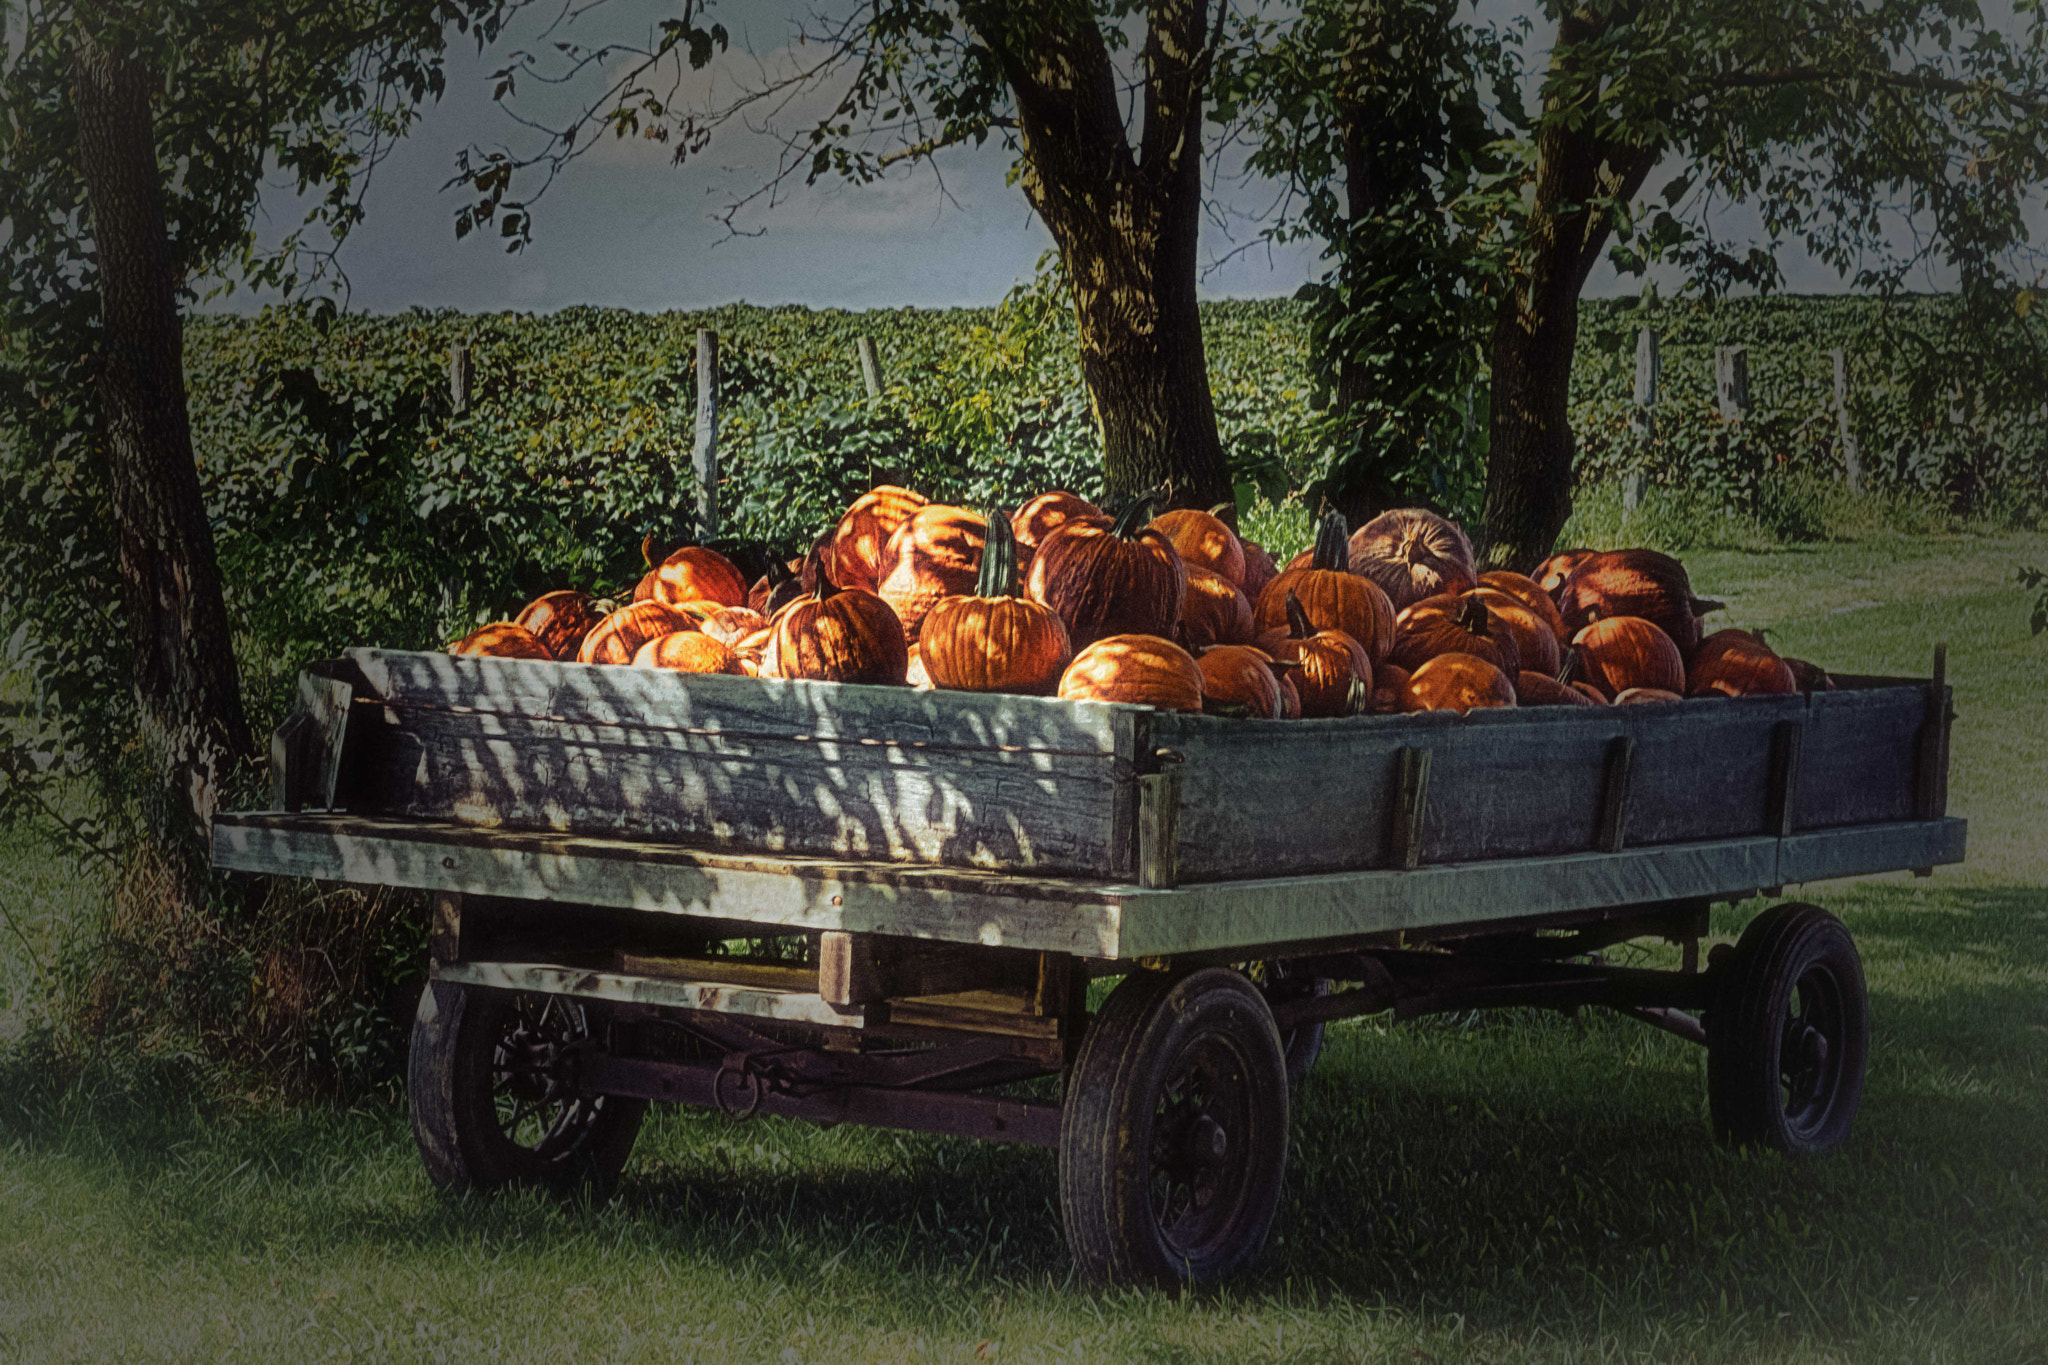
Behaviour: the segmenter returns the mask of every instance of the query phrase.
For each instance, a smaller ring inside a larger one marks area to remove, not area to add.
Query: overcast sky
[[[460,192],[442,190],[463,147],[518,144],[521,132],[491,99],[489,75],[512,50],[541,38],[538,12],[480,58],[467,42],[450,51],[448,93],[377,169],[366,199],[367,214],[341,255],[355,309],[382,312],[415,306],[546,311],[582,303],[650,310],[685,309],[736,301],[854,308],[990,304],[1025,277],[1052,243],[1016,187],[1006,184],[1007,158],[995,144],[942,154],[938,174],[904,165],[876,185],[797,188],[775,209],[749,218],[762,236],[733,237],[717,212],[763,180],[775,161],[771,138],[729,128],[703,156],[678,169],[660,144],[606,137],[562,175],[533,207],[533,244],[510,255],[493,232],[454,236]],[[1204,227],[1206,297],[1282,297],[1321,272],[1312,246],[1271,249],[1256,243],[1258,220],[1274,191],[1227,176],[1217,186],[1217,222]],[[790,9],[780,0],[723,0],[711,14],[732,30],[735,64],[741,49],[774,57],[788,42]],[[610,0],[568,33],[582,43],[645,35],[653,19],[676,11],[663,0]],[[1803,293],[1840,289],[1832,272],[1790,251],[1784,258],[1788,288]],[[265,197],[266,233],[274,237],[295,224],[301,213],[288,191]],[[1604,263],[1589,286],[1591,294],[1635,293],[1641,281],[1617,278]],[[260,300],[239,294],[218,307],[248,308]]]

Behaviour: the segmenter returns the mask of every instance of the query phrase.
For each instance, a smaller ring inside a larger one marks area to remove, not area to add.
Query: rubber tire
[[[411,1035],[408,1063],[408,1089],[412,1128],[427,1174],[443,1191],[487,1193],[510,1186],[536,1186],[567,1197],[609,1198],[629,1157],[648,1105],[644,1100],[607,1096],[581,1139],[572,1149],[549,1160],[506,1139],[499,1128],[491,1090],[491,1054],[515,999],[514,993],[431,981],[422,992]]]
[[[1289,1107],[1285,1061],[1277,1028],[1263,996],[1239,971],[1213,966],[1186,973],[1134,971],[1113,991],[1082,1041],[1063,1108],[1059,1152],[1059,1196],[1063,1228],[1071,1252],[1083,1273],[1102,1284],[1175,1286],[1216,1282],[1245,1266],[1263,1248],[1278,1207],[1286,1169]],[[1244,1063],[1249,1129],[1241,1165],[1245,1186],[1216,1243],[1190,1257],[1169,1245],[1152,1211],[1151,1150],[1155,1106],[1177,1056],[1192,1040],[1220,1033]]]
[[[1746,928],[1725,965],[1707,1016],[1709,1108],[1716,1137],[1733,1146],[1759,1146],[1794,1155],[1818,1154],[1839,1145],[1848,1136],[1863,1089],[1869,1042],[1867,987],[1854,941],[1840,920],[1816,906],[1789,902],[1762,912]],[[1838,991],[1841,1031],[1839,1065],[1822,1113],[1802,1123],[1787,1115],[1781,1090],[1781,1039],[1796,985],[1810,972],[1817,972]]]

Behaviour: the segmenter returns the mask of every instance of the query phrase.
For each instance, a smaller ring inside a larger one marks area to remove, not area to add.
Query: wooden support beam
[[[460,416],[466,414],[472,405],[474,397],[474,367],[471,349],[465,344],[457,344],[451,350],[449,368],[449,383],[451,407],[454,415]]]
[[[1773,728],[1766,824],[1766,833],[1782,838],[1793,833],[1797,808],[1804,725],[1797,721],[1780,721]]]
[[[856,338],[856,348],[865,394],[870,400],[880,398],[882,391],[882,380],[878,356],[874,342],[870,337],[863,335]]]
[[[1429,748],[1407,747],[1399,751],[1390,815],[1391,819],[1388,842],[1389,866],[1397,870],[1413,870],[1419,866],[1427,809],[1427,800],[1432,754]]]
[[[1136,777],[1139,790],[1138,834],[1139,838],[1139,884],[1146,889],[1168,889],[1178,885],[1177,867],[1182,775],[1179,763],[1177,759],[1165,763],[1160,771]]]
[[[1739,422],[1745,419],[1750,405],[1746,346],[1735,345],[1715,348],[1714,357],[1717,406],[1724,421]]]
[[[461,928],[463,895],[455,892],[438,892],[432,897],[432,916],[430,928],[430,960],[438,966],[459,962],[461,958]]]
[[[1939,819],[1946,814],[1950,727],[1953,719],[1946,679],[1946,642],[1936,644],[1931,679],[1926,686],[1924,714],[1917,740],[1914,803],[1915,816],[1923,821]]]
[[[1603,852],[1618,852],[1624,847],[1636,742],[1631,736],[1619,736],[1609,743],[1604,763],[1603,782],[1595,847]]]

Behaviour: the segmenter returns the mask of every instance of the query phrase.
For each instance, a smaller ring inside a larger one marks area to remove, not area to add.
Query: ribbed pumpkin
[[[1287,720],[1297,720],[1303,717],[1302,703],[1296,683],[1299,672],[1299,668],[1289,669],[1276,660],[1273,665],[1280,696],[1280,718]]]
[[[1555,676],[1557,681],[1568,686],[1595,705],[1611,705],[1611,699],[1595,685],[1585,679],[1585,669],[1581,654],[1575,646],[1568,646],[1564,649],[1559,670]]]
[[[699,601],[715,602],[726,606],[744,606],[748,598],[748,584],[739,569],[718,552],[699,546],[685,546],[668,555],[654,570],[653,596],[657,600],[672,604]]]
[[[1503,570],[1490,570],[1479,575],[1479,587],[1492,589],[1512,597],[1521,602],[1544,622],[1556,639],[1562,642],[1567,634],[1562,617],[1552,596],[1529,577]]]
[[[532,632],[555,660],[572,661],[584,637],[603,617],[604,613],[588,593],[575,590],[559,590],[544,594],[527,605],[515,619],[515,623]]]
[[[822,573],[812,595],[783,609],[775,619],[766,660],[778,677],[877,685],[903,685],[907,680],[908,648],[900,618],[877,594],[856,588],[839,589]]]
[[[1686,690],[1689,695],[1745,696],[1755,694],[1788,694],[1799,690],[1796,678],[1787,663],[1760,640],[1746,632],[1725,629],[1703,640],[1687,673]]]
[[[1389,657],[1393,662],[1414,672],[1431,658],[1453,653],[1472,655],[1486,660],[1511,678],[1523,665],[1513,636],[1505,630],[1496,630],[1488,605],[1475,592],[1459,595],[1436,595],[1413,604],[1398,614],[1393,648]]]
[[[1216,645],[1206,650],[1196,659],[1202,678],[1202,708],[1205,714],[1231,715],[1259,719],[1282,719],[1281,696],[1271,657],[1256,648],[1242,645]]]
[[[1236,534],[1215,512],[1183,508],[1171,510],[1157,517],[1150,525],[1168,538],[1187,566],[1207,569],[1220,575],[1235,586],[1242,586],[1245,570],[1244,550]]]
[[[735,643],[732,647],[748,676],[763,676],[769,673],[765,662],[773,634],[771,629],[764,627]]]
[[[1497,637],[1504,635],[1514,641],[1521,668],[1554,676],[1561,664],[1562,640],[1541,614],[1531,609],[1521,598],[1491,587],[1482,586],[1467,595],[1484,604],[1488,612],[1490,632]]]
[[[611,612],[591,630],[579,648],[577,662],[613,665],[630,664],[642,645],[663,635],[695,629],[695,620],[689,615],[666,603],[648,598]]]
[[[1803,692],[1836,690],[1836,685],[1832,677],[1821,667],[1808,661],[1784,655],[1784,662],[1793,675],[1797,688]]]
[[[1448,519],[1420,508],[1390,509],[1370,520],[1348,539],[1348,568],[1380,585],[1397,611],[1428,597],[1465,592],[1476,584],[1477,574],[1472,547],[1464,531]]]
[[[1579,706],[1591,706],[1599,703],[1584,692],[1549,675],[1522,669],[1515,678],[1515,690],[1518,706],[1529,707],[1556,705]]]
[[[661,668],[693,673],[743,675],[745,670],[738,655],[724,642],[714,639],[699,629],[668,634],[649,641],[635,653],[632,663],[638,667]]]
[[[926,668],[920,645],[909,645],[906,681],[911,688],[922,690],[932,690],[934,684]]]
[[[1576,566],[1560,591],[1558,604],[1567,631],[1574,634],[1596,621],[1611,617],[1640,617],[1658,626],[1676,643],[1682,659],[1689,659],[1700,642],[1700,617],[1722,605],[1694,597],[1684,565],[1674,558],[1652,550],[1638,548],[1597,553]]]
[[[778,561],[771,562],[766,573],[751,586],[746,605],[766,618],[772,616],[775,609],[787,601],[771,605],[771,600],[778,589],[783,585],[797,580],[804,561],[800,558],[786,562]]]
[[[1559,598],[1570,575],[1578,566],[1600,552],[1586,548],[1576,548],[1556,553],[1539,565],[1530,576],[1531,580],[1555,601]]]
[[[1056,694],[1062,699],[1119,702],[1190,712],[1202,711],[1203,674],[1195,659],[1179,646],[1162,637],[1142,634],[1122,634],[1096,640],[1080,650],[1061,678]]]
[[[650,569],[637,581],[631,600],[635,602],[655,600],[658,575],[655,570]]]
[[[1286,600],[1290,591],[1297,598],[1316,630],[1339,629],[1360,642],[1375,665],[1388,656],[1393,644],[1395,611],[1385,592],[1372,581],[1348,571],[1344,521],[1340,513],[1331,512],[1321,520],[1307,566],[1289,568],[1270,582],[1260,595],[1255,613],[1255,629],[1261,633],[1286,626],[1287,618]]]
[[[1017,571],[1017,545],[1008,519],[992,509],[986,517],[987,536],[974,595],[943,597],[925,616],[917,645],[925,672],[934,686],[967,691],[1049,694],[1073,657],[1065,627],[1056,611],[1020,595]]]
[[[1665,689],[1652,687],[1637,687],[1624,690],[1615,699],[1615,705],[1629,705],[1659,702],[1678,702],[1685,699],[1676,692]]]
[[[1573,640],[1584,679],[1610,700],[1633,688],[1648,687],[1676,693],[1683,689],[1685,681],[1684,662],[1675,643],[1662,629],[1644,618],[1617,615],[1596,622],[1579,631]]]
[[[707,614],[698,625],[704,634],[729,647],[737,646],[742,640],[767,626],[769,621],[764,614],[749,607],[722,607]]]
[[[1391,663],[1375,663],[1373,685],[1370,695],[1371,710],[1376,714],[1395,714],[1405,710],[1407,690],[1412,680],[1409,671]]]
[[[883,571],[882,556],[891,537],[917,511],[928,504],[926,498],[911,489],[883,484],[857,498],[824,541],[829,574],[843,587],[876,591]]]
[[[1374,678],[1373,666],[1362,644],[1343,630],[1316,630],[1292,592],[1286,605],[1289,625],[1286,633],[1261,636],[1260,647],[1277,660],[1300,665],[1290,677],[1298,694],[1301,714],[1306,717],[1333,717],[1351,714],[1353,685],[1363,685],[1369,696]]]
[[[881,578],[875,592],[899,614],[908,641],[918,640],[925,615],[941,598],[971,594],[979,574],[988,520],[982,513],[962,507],[930,503],[914,512],[891,536],[879,560]]]
[[[1453,710],[1463,714],[1473,709],[1515,706],[1515,690],[1506,673],[1487,660],[1469,654],[1453,653],[1434,656],[1412,672],[1402,699],[1405,711]]]
[[[1279,568],[1268,551],[1254,541],[1242,540],[1241,544],[1245,565],[1244,577],[1240,585],[1248,600],[1256,604],[1266,587],[1279,573]]]
[[[553,661],[555,656],[538,636],[526,627],[513,622],[497,622],[480,627],[450,647],[448,653],[457,655]]]
[[[1065,623],[1076,650],[1110,636],[1137,634],[1170,638],[1180,617],[1186,586],[1185,566],[1167,538],[1145,524],[1150,509],[1164,490],[1153,490],[1130,501],[1109,527],[1073,520],[1052,529],[1039,546],[1026,579],[1026,594],[1056,611]]]
[[[1186,591],[1183,599],[1180,627],[1182,644],[1195,653],[1215,644],[1248,644],[1253,642],[1253,614],[1251,605],[1242,592],[1220,573],[1190,565],[1186,570]]]
[[[1070,520],[1085,520],[1107,526],[1112,519],[1101,509],[1074,494],[1059,489],[1039,494],[1024,503],[1011,515],[1010,522],[1014,536],[1019,544],[1034,550],[1053,529]]]

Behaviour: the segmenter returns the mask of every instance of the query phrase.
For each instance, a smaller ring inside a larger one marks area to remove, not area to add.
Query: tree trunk
[[[134,60],[81,40],[72,65],[78,121],[78,159],[87,192],[103,310],[98,392],[112,498],[112,525],[128,618],[142,738],[158,786],[146,814],[153,834],[169,847],[200,848],[230,766],[253,748],[239,692],[225,604],[193,454],[182,365],[182,331],[150,111],[151,74]]]
[[[1630,201],[1662,154],[1660,144],[1623,146],[1599,139],[1590,109],[1569,109],[1555,97],[1547,99],[1536,142],[1535,198],[1522,239],[1524,268],[1505,291],[1497,307],[1492,346],[1490,443],[1480,553],[1493,566],[1527,573],[1551,553],[1572,509],[1575,445],[1567,412],[1580,291],[1610,237],[1611,220],[1590,201]],[[1604,22],[1575,12],[1561,21],[1553,68],[1569,68],[1573,45],[1597,37]]]
[[[1144,57],[1143,120],[1135,152],[1126,136],[1114,69],[1092,14],[1086,6],[968,5],[969,21],[996,54],[1018,104],[1023,147],[1022,186],[1058,245],[1073,285],[1082,369],[1102,439],[1108,491],[1116,502],[1163,482],[1172,484],[1171,505],[1203,507],[1233,500],[1233,488],[1217,431],[1196,294],[1202,156],[1201,119],[1213,46],[1207,0],[1160,0],[1152,5]]]

